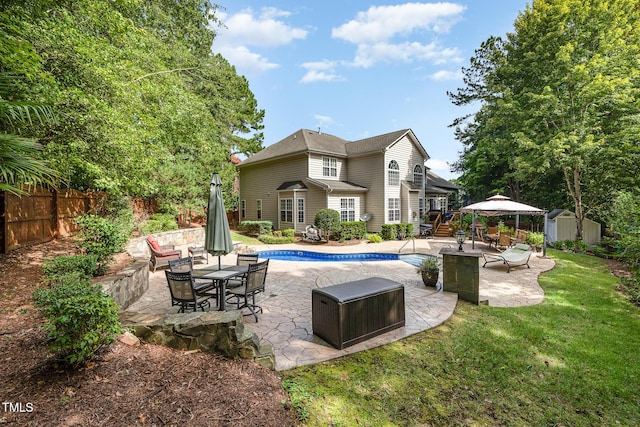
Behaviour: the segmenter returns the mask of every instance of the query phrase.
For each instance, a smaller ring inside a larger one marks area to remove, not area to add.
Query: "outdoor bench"
[[[405,311],[404,288],[402,284],[388,279],[377,277],[364,279],[312,290],[312,325],[313,333],[338,349],[342,349],[394,329],[405,325]]]
[[[483,253],[483,257],[485,261],[483,268],[489,263],[496,262],[502,262],[508,266],[507,272],[509,273],[512,266],[526,265],[530,269],[529,261],[532,251],[529,245],[525,244],[516,244],[515,246],[507,249],[503,252],[499,254],[489,254]]]

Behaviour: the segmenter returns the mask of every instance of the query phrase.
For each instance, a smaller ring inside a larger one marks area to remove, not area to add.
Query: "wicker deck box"
[[[313,333],[338,349],[342,349],[394,329],[405,325],[405,312],[404,285],[391,280],[377,277],[373,277],[312,290],[312,323]]]

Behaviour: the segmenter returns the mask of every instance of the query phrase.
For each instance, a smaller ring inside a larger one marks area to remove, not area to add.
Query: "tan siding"
[[[276,190],[283,182],[302,180],[306,177],[307,171],[307,154],[276,162],[271,162],[263,164],[251,165],[244,166],[239,168],[240,191],[239,200],[247,200],[247,217],[240,220],[257,220],[256,205],[256,199],[262,199],[263,203],[263,220],[273,221],[274,227],[277,227],[279,216],[278,195]]]
[[[327,200],[326,191],[314,185],[310,185],[307,193],[306,208],[306,218],[307,224],[313,224],[315,217],[319,210],[323,209],[327,207],[326,202]]]
[[[384,225],[385,213],[384,181],[386,170],[382,153],[379,153],[362,157],[350,158],[348,161],[348,181],[368,188],[369,190],[365,195],[360,205],[361,213],[370,213],[374,216],[367,224],[367,230],[371,232],[380,232],[382,223]]]
[[[347,169],[346,160],[342,158],[330,156],[325,156],[317,154],[311,154],[309,157],[309,177],[317,179],[338,180],[347,180]],[[328,157],[336,159],[337,167],[337,177],[331,177],[323,176],[323,157]]]
[[[328,207],[339,212],[341,211],[341,198],[355,198],[355,221],[358,221],[363,213],[361,208],[362,204],[362,200],[364,196],[360,194],[332,192],[329,198],[328,203]]]

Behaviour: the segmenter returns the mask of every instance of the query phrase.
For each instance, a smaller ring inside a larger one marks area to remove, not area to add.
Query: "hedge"
[[[247,234],[258,236],[261,235],[266,235],[271,233],[273,226],[271,221],[242,221],[239,225],[239,229]]]

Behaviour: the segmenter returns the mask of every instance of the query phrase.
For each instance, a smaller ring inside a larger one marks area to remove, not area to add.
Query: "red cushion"
[[[150,235],[147,239],[152,248],[156,251],[160,251],[162,250],[159,244],[156,239],[151,236]]]

